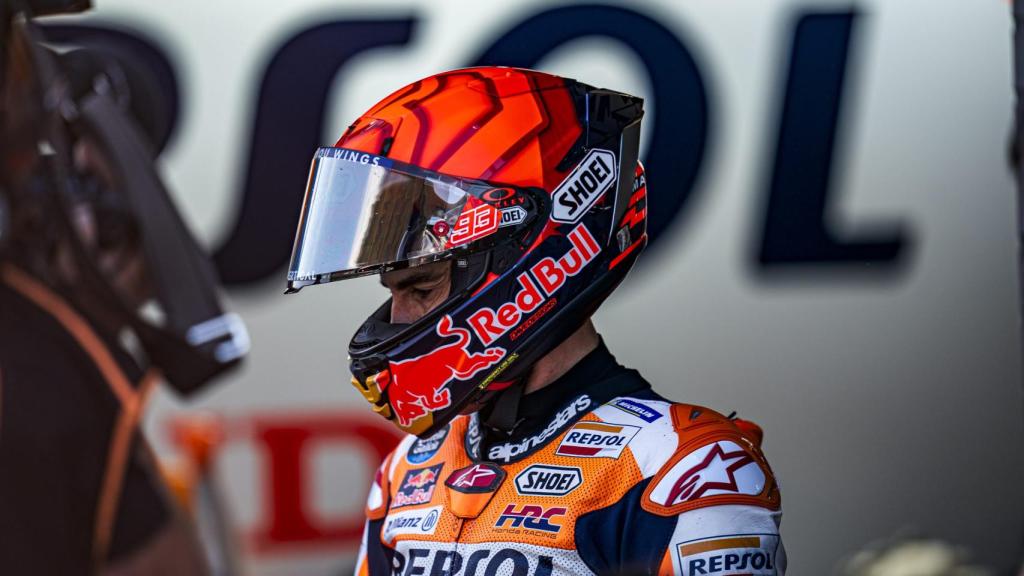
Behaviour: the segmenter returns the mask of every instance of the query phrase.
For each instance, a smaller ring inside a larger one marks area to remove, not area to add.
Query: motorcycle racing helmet
[[[452,284],[447,300],[411,324],[390,323],[390,299],[365,321],[349,344],[352,383],[379,413],[407,432],[426,437],[442,428],[468,405],[524,379],[534,363],[578,329],[623,279],[646,243],[646,193],[643,170],[638,160],[642,99],[541,72],[503,67],[479,67],[446,72],[420,80],[391,94],[359,118],[331,148],[320,148],[314,156],[288,274],[288,294],[310,285],[448,260],[452,262]]]

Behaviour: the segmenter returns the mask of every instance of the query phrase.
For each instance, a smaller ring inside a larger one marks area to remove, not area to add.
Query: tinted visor
[[[523,191],[439,174],[362,152],[340,148],[319,148],[314,157],[288,275],[289,293],[305,286],[443,259],[457,249],[467,251],[484,239],[496,240],[526,221],[527,209],[520,204],[514,214],[503,216],[500,199],[515,198],[521,204],[531,205]]]

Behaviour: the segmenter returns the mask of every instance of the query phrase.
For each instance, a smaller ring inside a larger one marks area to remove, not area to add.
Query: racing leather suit
[[[665,401],[637,372],[618,365],[603,343],[552,384],[522,398],[511,435],[482,426],[478,414],[460,416],[430,438],[406,437],[381,465],[371,488],[356,575],[538,576],[588,574],[783,575],[787,560],[780,537],[781,503],[777,484],[759,446],[762,434],[757,426],[701,407]]]

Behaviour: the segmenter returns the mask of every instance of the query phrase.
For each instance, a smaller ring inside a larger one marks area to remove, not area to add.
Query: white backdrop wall
[[[752,418],[766,428],[766,450],[783,488],[784,534],[793,574],[828,574],[847,555],[875,541],[910,533],[941,537],[969,547],[979,562],[1004,569],[1020,556],[1024,515],[1020,359],[1013,180],[1005,155],[1012,124],[1010,6],[1001,0],[921,0],[842,2],[795,0],[637,0],[624,6],[652,17],[681,38],[698,64],[707,94],[709,130],[701,169],[685,212],[596,317],[597,326],[622,363],[639,368],[664,396]],[[173,139],[161,157],[162,168],[195,232],[211,249],[225,241],[238,211],[261,79],[268,61],[289,37],[320,22],[373,18],[415,18],[409,43],[367,51],[350,61],[331,89],[321,144],[331,144],[354,117],[395,88],[436,71],[463,66],[512,24],[557,5],[539,1],[383,0],[369,4],[321,0],[227,2],[98,0],[93,15],[66,21],[111,24],[147,35],[165,51],[179,77],[182,105]],[[362,401],[347,385],[344,349],[353,330],[386,295],[373,279],[305,290],[300,296],[283,297],[281,278],[230,292],[233,305],[247,321],[254,343],[247,367],[197,398],[183,401],[161,392],[150,407],[147,429],[162,454],[175,454],[167,424],[176,414],[210,409],[237,423],[217,466],[230,511],[245,535],[267,526],[268,450],[247,429],[257,417],[301,423],[307,414],[344,418],[364,412]],[[887,274],[861,274],[827,266],[810,266],[806,274],[765,275],[756,259],[794,27],[800,13],[850,11],[858,13],[838,128],[827,222],[850,238],[880,223],[899,222],[909,236],[901,261]],[[371,468],[365,447],[350,440],[321,442],[305,454],[307,504],[319,519],[358,514]],[[590,37],[565,44],[544,58],[539,68],[650,98],[651,80],[635,54],[619,41]],[[245,566],[252,574],[319,574],[340,571],[356,551],[350,541],[260,547],[245,536]],[[672,101],[648,101],[648,128]]]

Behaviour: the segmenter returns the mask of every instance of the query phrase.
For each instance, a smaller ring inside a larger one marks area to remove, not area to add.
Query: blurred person
[[[161,380],[183,393],[194,391],[236,364],[248,349],[241,321],[222,311],[212,268],[183,224],[153,167],[153,154],[131,113],[125,71],[114,61],[80,51],[60,56],[44,46],[30,16],[79,10],[87,3],[50,1],[30,3],[0,3],[0,572],[7,574],[203,574],[207,572],[201,548],[185,515],[173,504],[139,424],[148,392]]]
[[[314,157],[288,276],[288,290],[375,273],[392,295],[358,330],[348,346],[352,383],[378,412],[409,434],[382,463],[371,486],[356,574],[741,574],[784,574],[787,560],[778,530],[782,514],[778,486],[760,448],[762,433],[756,425],[697,406],[668,401],[655,393],[639,373],[616,362],[589,317],[624,278],[646,243],[646,182],[638,157],[642,99],[530,70],[491,67],[458,70],[422,79],[388,96],[351,125],[333,148],[319,148]],[[655,338],[638,327],[634,338]]]

